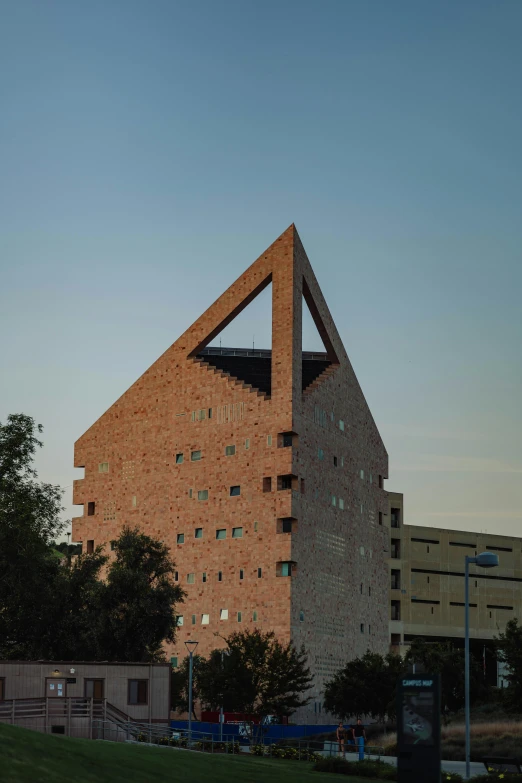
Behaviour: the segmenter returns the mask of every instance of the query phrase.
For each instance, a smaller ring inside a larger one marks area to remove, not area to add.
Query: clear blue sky
[[[408,522],[521,534],[522,513],[522,175],[522,2],[518,0],[237,0],[0,0],[0,421],[10,412],[25,412],[44,424],[46,447],[39,460],[40,477],[68,488],[77,472],[72,468],[73,442],[292,221],[297,227],[390,454],[389,488],[405,492]],[[231,325],[223,341],[249,345],[251,329],[259,348],[270,343],[267,309],[261,300],[252,305],[252,323]]]

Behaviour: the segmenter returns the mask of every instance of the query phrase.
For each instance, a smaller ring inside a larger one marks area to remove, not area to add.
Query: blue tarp
[[[333,732],[337,729],[337,724],[317,725],[278,725],[259,726],[255,726],[254,729],[256,736],[263,737],[264,742],[268,744],[277,742],[282,739],[304,739],[310,736]],[[212,735],[216,738],[219,738],[220,732],[220,724],[207,722],[192,721],[192,731],[205,734]],[[240,725],[233,723],[223,723],[223,733],[224,737],[239,736]],[[188,721],[175,720],[170,720],[171,729],[188,730]]]

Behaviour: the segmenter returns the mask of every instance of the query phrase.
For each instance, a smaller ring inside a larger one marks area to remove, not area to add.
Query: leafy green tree
[[[109,566],[102,593],[100,645],[106,660],[133,661],[139,662],[164,660],[163,643],[175,641],[177,611],[175,605],[183,601],[186,592],[174,581],[175,563],[171,560],[167,545],[140,532],[138,528],[132,529],[125,527],[117,540],[111,542],[116,556]]]
[[[385,656],[368,651],[363,656],[347,662],[325,686],[324,697],[324,708],[344,720],[352,716],[368,715],[383,722],[386,717],[393,718],[396,712],[396,689],[397,681],[404,671],[404,664],[400,657],[390,653]]]
[[[518,618],[512,618],[506,625],[505,631],[495,638],[496,647],[499,660],[507,666],[507,673],[505,677],[509,683],[509,687],[504,691],[503,696],[506,706],[510,709],[518,712],[522,711],[522,625],[519,625]]]
[[[37,481],[37,474],[32,464],[37,449],[43,445],[38,436],[42,431],[42,425],[36,425],[31,417],[21,414],[11,414],[5,424],[0,423],[0,658],[39,658],[41,641],[48,629],[48,611],[56,597],[54,586],[60,572],[60,561],[50,547],[51,542],[63,529],[64,523],[60,520],[62,491],[58,487]]]
[[[305,695],[312,683],[312,677],[308,668],[306,652],[302,646],[298,651],[291,643],[285,644],[278,641],[273,631],[265,632],[256,629],[252,631],[237,632],[230,635],[225,639],[227,647],[225,656],[220,649],[213,650],[198,676],[198,686],[202,701],[214,710],[222,706],[228,711],[257,715],[263,717],[269,715],[288,716],[311,700]]]
[[[445,716],[462,708],[464,704],[464,648],[456,648],[448,642],[440,643],[434,643],[423,638],[418,638],[413,641],[405,657],[406,663],[419,665],[422,670],[431,674],[439,674],[441,679],[441,712]],[[484,683],[480,665],[472,655],[470,661],[470,702],[487,699],[487,689]]]

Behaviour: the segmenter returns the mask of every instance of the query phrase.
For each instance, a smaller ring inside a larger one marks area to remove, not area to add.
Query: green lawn
[[[310,763],[287,760],[274,760],[245,756],[236,757],[198,753],[166,748],[154,748],[51,736],[0,723],[0,780],[5,783],[161,783],[267,783],[332,783],[339,780],[339,775],[313,772]],[[367,779],[349,777],[350,783],[372,783]]]

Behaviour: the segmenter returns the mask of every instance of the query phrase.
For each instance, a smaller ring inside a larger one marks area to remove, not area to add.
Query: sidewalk
[[[465,777],[465,761],[446,761],[442,760],[441,766],[443,772],[451,772],[460,774],[463,777]],[[396,757],[386,756],[378,756],[371,754],[365,754],[365,759],[376,760],[380,760],[396,767],[397,761]],[[485,774],[486,770],[484,764],[480,762],[471,762],[470,767],[470,772],[472,777],[476,775]],[[349,761],[358,761],[358,754],[354,753],[347,753],[345,758]],[[323,755],[328,755],[328,752],[323,751]]]

